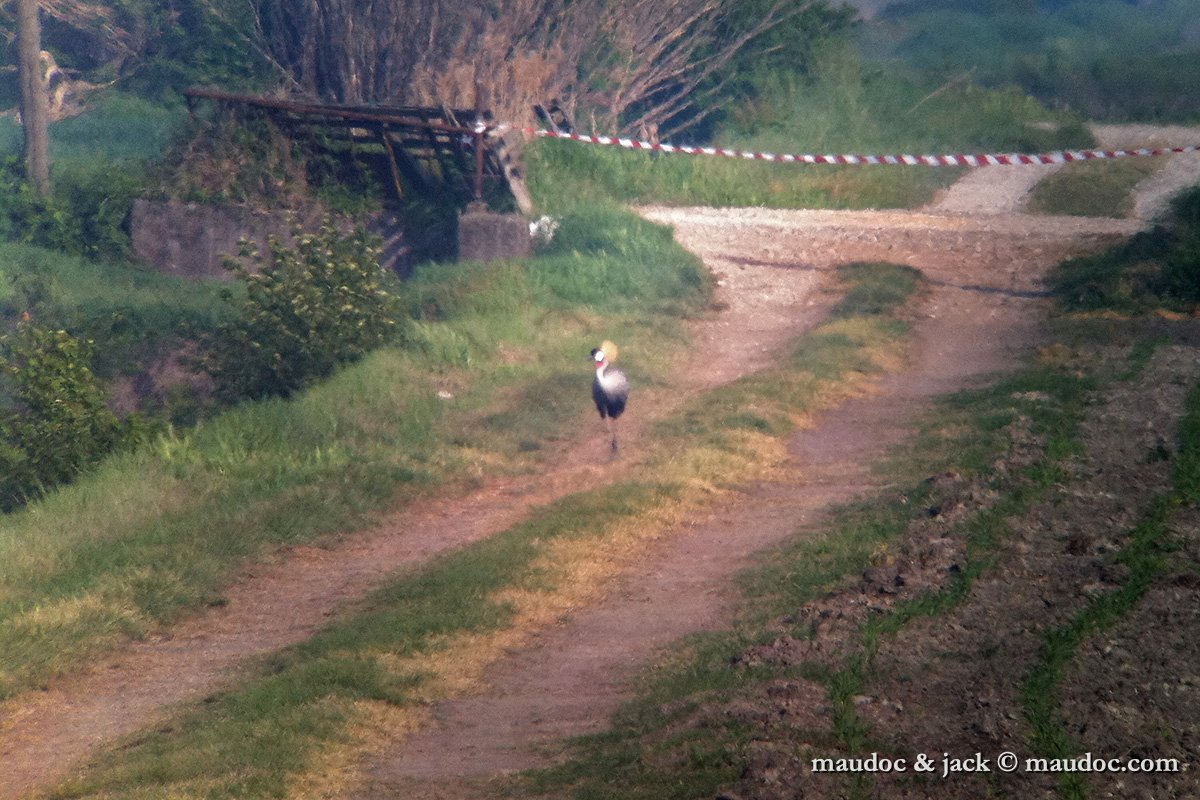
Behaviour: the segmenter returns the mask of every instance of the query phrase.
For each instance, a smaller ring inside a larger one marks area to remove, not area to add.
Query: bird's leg
[[[617,433],[617,420],[610,418],[611,446],[612,453],[615,455],[619,452],[619,447]]]

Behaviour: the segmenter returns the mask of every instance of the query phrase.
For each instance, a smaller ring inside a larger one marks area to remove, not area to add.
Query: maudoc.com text
[[[957,774],[998,772],[1009,773],[1020,771],[1032,773],[1094,773],[1179,772],[1185,768],[1177,758],[1107,758],[1096,756],[1089,752],[1076,757],[1062,758],[1021,757],[1008,750],[993,756],[977,753],[967,756],[955,756],[948,753],[937,754],[919,753],[910,758],[888,756],[877,753],[856,757],[812,758],[810,766],[813,773],[899,773],[908,772],[935,775],[947,778]]]

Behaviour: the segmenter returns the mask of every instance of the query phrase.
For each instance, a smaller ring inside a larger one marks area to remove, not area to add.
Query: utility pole
[[[24,136],[26,178],[40,196],[46,196],[50,193],[48,129],[49,104],[47,87],[41,64],[41,39],[38,15],[38,0],[16,0],[18,69],[21,91],[21,113]]]

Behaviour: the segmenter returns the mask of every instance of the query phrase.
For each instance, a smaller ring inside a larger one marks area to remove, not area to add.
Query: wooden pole
[[[477,78],[474,85],[475,97],[475,121],[474,138],[475,160],[475,202],[482,203],[483,199],[484,149],[484,126],[483,121],[484,107],[483,88],[481,83]]]
[[[41,42],[37,0],[17,0],[17,36],[18,68],[21,91],[21,111],[24,136],[24,150],[27,179],[39,195],[46,196],[50,194],[48,128],[49,105],[47,89],[40,58]]]

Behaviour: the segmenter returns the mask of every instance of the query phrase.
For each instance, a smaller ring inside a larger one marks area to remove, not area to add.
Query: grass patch
[[[1125,158],[1110,161],[1098,160],[1070,164],[1036,184],[1029,199],[1027,211],[1040,214],[1122,218],[1133,213],[1133,190],[1136,185],[1162,168],[1162,158]]]
[[[85,169],[102,162],[107,168],[127,169],[159,158],[187,121],[187,110],[181,102],[171,106],[152,102],[123,92],[107,91],[97,95],[85,113],[53,123],[49,128],[51,158],[54,171]],[[2,116],[0,120],[0,150],[15,155],[22,153],[23,134],[19,123],[14,116]]]
[[[761,472],[764,455],[776,455],[792,419],[832,402],[859,384],[864,374],[894,360],[898,331],[889,315],[837,319],[804,338],[791,360],[769,373],[741,379],[715,401],[731,413],[711,415],[714,397],[699,398],[657,427],[640,460],[630,463],[623,481],[556,500],[507,531],[436,560],[416,574],[400,577],[363,603],[364,612],[333,625],[311,640],[267,659],[257,675],[239,687],[215,697],[173,726],[128,744],[83,779],[60,790],[57,796],[279,796],[327,771],[329,763],[355,751],[353,730],[380,724],[392,730],[417,725],[424,714],[421,703],[453,694],[476,682],[488,662],[595,594],[619,565],[636,558],[647,539],[711,500],[716,491]],[[697,748],[692,761],[715,774],[724,774],[721,754]],[[880,270],[907,280],[908,271],[880,266]]]
[[[902,303],[904,299],[916,292],[921,280],[919,271],[909,268],[893,268],[886,271],[873,264],[854,264],[843,268],[842,272],[852,283],[852,287],[832,310],[831,315],[835,318],[882,314]]]

